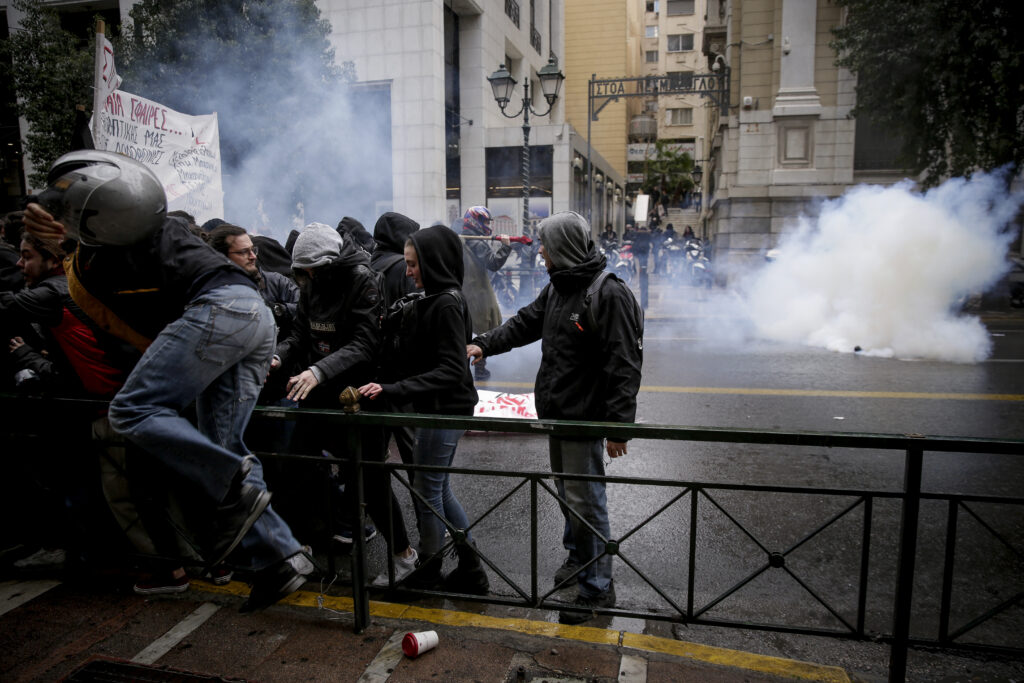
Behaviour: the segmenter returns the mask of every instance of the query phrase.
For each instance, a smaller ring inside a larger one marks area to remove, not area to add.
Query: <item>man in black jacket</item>
[[[561,212],[541,221],[540,227],[541,252],[552,280],[531,303],[499,327],[473,339],[466,352],[474,361],[542,340],[542,359],[535,383],[537,413],[540,418],[633,423],[641,377],[643,321],[627,288],[613,276],[608,276],[590,304],[597,309],[587,312],[586,291],[605,267],[605,260],[593,243],[587,220],[575,212]],[[615,605],[611,556],[605,553],[605,540],[611,540],[604,482],[558,479],[555,484],[570,509],[562,508],[566,523],[562,542],[570,554],[555,575],[556,587],[576,575],[579,591],[574,605],[587,610]],[[550,438],[551,470],[571,474],[604,475],[603,453],[615,459],[627,453],[626,440],[610,432],[606,447],[602,439]],[[594,615],[589,611],[562,611],[561,623],[580,624]],[[586,520],[601,536],[591,533],[577,515]],[[597,561],[584,569],[580,568],[596,557]]]
[[[284,338],[290,333],[291,323],[295,316],[299,299],[299,290],[294,281],[286,275],[261,267],[258,259],[260,250],[246,230],[239,226],[226,223],[222,223],[209,232],[207,240],[209,245],[241,268],[254,280],[261,295],[273,314],[277,325],[279,338]]]
[[[297,317],[291,335],[279,344],[272,368],[293,363],[306,368],[288,380],[287,398],[298,401],[305,407],[338,408],[338,394],[347,387],[359,387],[375,379],[380,341],[380,321],[384,311],[380,275],[371,269],[368,254],[354,242],[322,223],[310,223],[297,237],[292,249],[293,264],[301,294]],[[410,550],[401,511],[390,492],[390,474],[377,468],[371,468],[364,474],[368,512],[378,528],[386,529],[393,518],[395,554]],[[334,427],[315,427],[303,437],[318,454],[323,449],[338,457],[346,457],[346,434]],[[375,426],[361,429],[363,458],[379,462],[384,459],[383,430]],[[340,535],[335,537],[341,543],[351,542]],[[345,472],[351,484],[352,472]]]
[[[247,274],[192,233],[184,220],[166,217],[166,197],[158,179],[145,165],[114,153],[86,149],[62,156],[50,170],[48,189],[25,208],[25,228],[43,239],[70,236],[80,241],[67,273],[70,292],[76,304],[103,329],[143,351],[143,356],[110,404],[109,419],[114,430],[142,447],[189,488],[197,505],[205,504],[212,532],[205,559],[216,566],[239,547],[245,564],[255,572],[252,591],[242,610],[262,609],[299,588],[313,567],[285,522],[270,507],[261,465],[241,439],[273,354],[274,328],[272,316]],[[181,414],[195,401],[198,428]]]

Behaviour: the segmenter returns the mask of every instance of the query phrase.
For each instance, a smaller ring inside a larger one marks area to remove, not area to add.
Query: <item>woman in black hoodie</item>
[[[416,328],[404,353],[402,378],[392,383],[370,383],[359,388],[360,393],[372,399],[382,395],[400,402],[410,402],[417,413],[471,416],[478,400],[465,352],[465,345],[471,337],[471,322],[461,289],[464,272],[461,239],[445,226],[437,225],[412,233],[405,247],[407,274],[426,295],[415,303]],[[420,566],[409,582],[421,587],[435,587],[441,580],[442,556],[440,552],[446,525],[461,531],[470,526],[466,514],[451,488],[448,473],[433,471],[420,471],[415,474],[413,486],[429,505],[416,498],[420,521]],[[452,463],[458,441],[465,430],[416,428],[413,458],[414,464],[449,467]],[[459,567],[444,578],[444,589],[454,592],[484,594],[488,589],[488,580],[468,532],[465,543],[456,545]]]

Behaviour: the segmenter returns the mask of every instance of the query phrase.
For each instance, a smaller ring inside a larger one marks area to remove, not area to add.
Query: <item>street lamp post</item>
[[[521,169],[523,201],[523,219],[522,226],[524,233],[529,222],[530,166],[529,134],[530,130],[529,117],[531,112],[536,116],[544,116],[550,113],[557,98],[561,84],[565,77],[558,68],[555,57],[551,57],[547,65],[538,72],[542,92],[548,104],[548,109],[543,112],[534,111],[530,106],[529,89],[529,77],[525,78],[523,84],[523,97],[521,109],[514,114],[507,113],[506,109],[516,83],[503,63],[488,79],[491,85],[494,97],[504,117],[514,119],[523,114],[523,143],[521,155]]]
[[[695,209],[699,214],[702,210],[702,187],[703,169],[698,163],[694,168],[691,174],[693,180],[696,187],[695,197],[697,199],[694,203]]]

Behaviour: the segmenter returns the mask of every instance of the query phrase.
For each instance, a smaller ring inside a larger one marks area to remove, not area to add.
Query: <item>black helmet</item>
[[[162,225],[166,216],[166,196],[160,181],[148,167],[125,156],[101,150],[81,150],[61,156],[50,169],[47,189],[38,196],[38,202],[66,227],[68,237],[76,239],[85,245],[126,246],[146,240]]]

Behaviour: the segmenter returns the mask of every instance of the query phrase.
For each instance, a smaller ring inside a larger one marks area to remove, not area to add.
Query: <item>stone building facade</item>
[[[855,77],[847,70],[835,67],[835,54],[830,45],[831,29],[842,22],[842,10],[829,0],[708,0],[708,24],[703,48],[709,66],[729,67],[731,80],[729,115],[709,119],[710,147],[702,229],[712,239],[720,273],[727,279],[729,271],[759,261],[802,214],[813,215],[820,199],[838,197],[855,183],[892,183],[905,175],[894,168],[894,145],[878,154],[878,141],[885,135],[850,116],[855,103]]]

